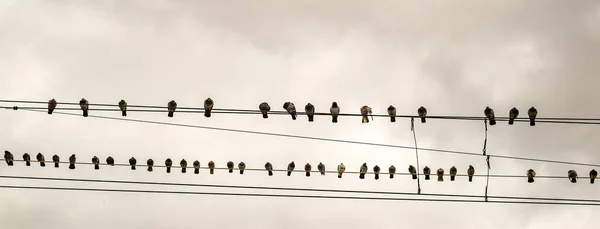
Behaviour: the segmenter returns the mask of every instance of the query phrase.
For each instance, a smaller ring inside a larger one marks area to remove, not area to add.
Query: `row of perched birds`
[[[360,112],[362,117],[362,123],[368,123],[369,121],[368,116],[370,115],[373,121],[372,108],[365,105],[360,108]],[[284,102],[283,107],[291,116],[293,120],[297,120],[297,112],[294,103],[290,102]],[[330,108],[330,113],[332,117],[332,122],[336,124],[340,113],[340,108],[336,102],[333,102]],[[204,102],[204,117],[211,117],[211,112],[214,106],[214,102],[211,98],[207,98]],[[315,108],[311,103],[307,103],[304,108],[309,122],[314,122]],[[494,110],[489,107],[485,107],[484,114],[489,121],[490,125],[496,125],[496,120]],[[261,102],[258,107],[264,119],[268,118],[268,114],[271,110],[270,105],[266,102]],[[89,103],[85,98],[82,98],[79,103],[81,109],[84,117],[88,117]],[[508,124],[513,125],[515,120],[519,114],[519,110],[514,106],[509,112],[509,117]],[[530,122],[530,126],[535,126],[535,121],[537,114],[537,110],[535,107],[531,107],[528,111],[528,115]],[[172,99],[167,105],[168,117],[173,117],[177,107],[177,103]],[[420,118],[422,123],[426,123],[427,109],[422,106],[417,109],[417,113]],[[396,109],[392,104],[386,109],[392,123],[396,121]],[[118,106],[122,112],[122,116],[127,116],[127,102],[123,100],[119,100]],[[57,101],[54,98],[48,101],[48,114],[52,114],[57,105]]]
[[[569,170],[567,173],[567,175],[569,179],[572,183],[577,183],[577,179],[579,178],[576,171],[574,170]],[[536,173],[533,169],[529,169],[527,172],[528,182],[533,184],[534,180],[535,175],[536,177]],[[592,169],[589,173],[590,183],[593,184],[595,183],[595,180],[598,174],[598,172],[594,169]]]

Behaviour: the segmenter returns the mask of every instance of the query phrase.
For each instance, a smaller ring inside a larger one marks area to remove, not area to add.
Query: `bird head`
[[[338,106],[337,102],[333,102],[332,105],[332,107],[337,108],[335,107],[339,107]]]

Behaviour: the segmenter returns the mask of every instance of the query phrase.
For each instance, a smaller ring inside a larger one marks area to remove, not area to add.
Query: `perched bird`
[[[389,168],[389,171],[388,169],[390,179],[393,179],[396,172],[396,170],[395,166],[391,165]]]
[[[26,166],[30,166],[31,164],[31,159],[29,154],[28,153],[24,153],[26,154],[23,154],[23,159],[26,163]]]
[[[338,172],[338,178],[342,178],[342,175],[345,170],[345,166],[342,162],[340,165],[339,164],[337,168]]]
[[[532,106],[528,111],[528,114],[530,122],[530,126],[535,126],[535,120],[538,112],[536,108]]]
[[[5,151],[4,154],[4,158],[8,166],[13,166],[14,164],[14,158],[12,153],[8,151]]]
[[[204,107],[205,113],[204,111],[204,116],[208,118],[209,117],[211,117],[211,112],[213,108],[214,104],[213,100],[211,98],[207,98],[204,102]]]
[[[362,123],[367,123],[369,122],[368,115],[371,115],[371,119],[373,120],[372,113],[372,109],[369,107],[365,105],[360,108],[360,110],[362,117]]]
[[[423,172],[425,176],[425,180],[430,180],[430,175],[431,171],[429,167],[427,166],[425,166],[423,170]]]
[[[325,175],[325,170],[326,172],[325,165],[320,162],[318,166],[318,169],[321,175]]]
[[[43,154],[39,153],[36,156],[37,161],[39,162],[41,167],[45,167],[45,158]]]
[[[183,159],[180,161],[181,173],[186,173],[187,165],[187,161],[184,159]]]
[[[113,166],[114,166],[114,162],[115,164],[114,157],[113,159],[110,155],[108,158],[107,156],[106,162],[108,165]]]
[[[229,173],[233,173],[234,166],[234,162],[230,161],[227,163],[227,166]]]
[[[590,179],[590,183],[593,184],[594,184],[596,178],[598,174],[596,170],[592,169],[589,173]]]
[[[457,176],[457,168],[454,166],[452,166],[449,171],[450,175],[451,182],[452,181],[456,180],[455,179],[456,174]]]
[[[518,117],[519,113],[519,110],[515,107],[513,107],[509,112],[509,119],[508,123],[509,125],[513,125],[514,124],[514,120]]]
[[[305,168],[306,176],[309,177],[310,175],[310,174],[312,167],[309,163],[307,163],[304,168]]]
[[[99,158],[95,156],[92,158],[92,164],[94,165],[94,169],[97,170],[99,170]]]
[[[122,112],[122,116],[127,116],[127,102],[123,99],[119,101],[118,105],[120,109]]]
[[[528,183],[533,183],[534,181],[534,177],[536,176],[536,172],[532,169],[529,169],[526,174],[528,179]]]
[[[177,103],[173,100],[172,99],[169,103],[168,101],[167,109],[168,107],[168,117],[173,117],[177,107]]]
[[[79,103],[80,107],[83,112],[83,117],[87,117],[88,115],[89,104],[87,100],[83,98],[82,98]]]
[[[333,102],[331,108],[330,107],[330,112],[332,116],[332,123],[337,123],[338,121],[338,116],[340,112],[340,108],[336,102]]]
[[[486,107],[484,111],[484,115],[489,119],[489,124],[492,126],[496,124],[495,116],[494,111],[494,110],[489,107]]]
[[[240,172],[238,173],[243,174],[246,167],[246,164],[244,162],[240,162],[238,165],[239,170]]]
[[[291,102],[285,102],[283,106],[284,109],[291,115],[292,119],[292,120],[296,120],[296,110],[295,105]]]
[[[271,163],[269,162],[268,161],[265,165],[265,169],[268,171],[268,175],[271,176],[273,175],[273,167]]]
[[[131,170],[136,170],[136,166],[137,160],[133,157],[132,156],[129,160],[129,163],[131,167]]]
[[[58,155],[53,155],[52,159],[54,164],[54,167],[57,168],[59,167],[60,159]]]
[[[388,114],[390,117],[390,121],[392,122],[396,122],[396,108],[392,105],[390,105],[387,109]]]
[[[308,105],[305,105],[305,113],[306,113],[308,117],[308,121],[311,122],[315,121],[314,120],[315,107],[310,103],[306,104]]]
[[[291,176],[291,174],[295,168],[295,164],[293,160],[292,162],[288,164],[287,171],[287,176]]]
[[[259,109],[261,113],[263,118],[266,119],[268,118],[268,113],[270,110],[271,109],[267,102],[263,102],[259,105]]]
[[[441,168],[440,167],[437,171],[438,180],[439,182],[443,182],[443,180],[444,170]]]
[[[474,167],[471,165],[469,165],[469,167],[467,171],[467,174],[469,178],[469,182],[473,182],[472,181],[475,171]]]
[[[194,174],[199,174],[200,164],[201,163],[197,160],[196,159],[193,163],[194,170]]]
[[[172,160],[169,158],[168,158],[165,160],[166,172],[169,173],[171,172],[172,163]]]
[[[360,168],[360,172],[359,177],[360,179],[364,179],[365,177],[366,172],[368,171],[368,167],[366,163],[363,163],[361,167]]]
[[[55,109],[57,106],[57,101],[54,99],[52,99],[48,101],[48,114],[52,114]]]
[[[75,169],[76,158],[75,154],[72,154],[69,158],[69,169]]]
[[[209,161],[208,165],[210,172],[210,174],[214,174],[215,164],[213,161]]]
[[[375,167],[374,165],[373,171],[374,169],[375,179],[376,180],[380,179],[379,178],[380,170],[380,168],[377,164]]]
[[[418,116],[420,117],[421,121],[421,123],[426,123],[427,109],[424,107],[422,106],[418,108]]]
[[[152,160],[151,158],[147,160],[147,170],[148,172],[152,172],[153,170],[154,163],[153,158]]]
[[[412,175],[412,179],[416,179],[418,178],[417,176],[417,172],[414,166],[410,165],[408,169],[409,173]]]
[[[578,178],[577,174],[575,170],[569,170],[568,173],[568,178],[572,181],[570,182],[575,183],[577,182],[577,178]]]

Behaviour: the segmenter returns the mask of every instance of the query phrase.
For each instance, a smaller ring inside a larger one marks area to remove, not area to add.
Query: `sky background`
[[[600,3],[594,1],[537,0],[533,1],[313,1],[189,1],[131,0],[127,1],[0,0],[0,98],[5,99],[77,102],[83,97],[91,103],[117,103],[121,98],[132,104],[163,105],[174,99],[181,106],[201,106],[207,96],[214,99],[216,108],[256,109],[263,100],[279,111],[285,101],[293,101],[300,110],[310,101],[318,112],[327,112],[332,102],[337,101],[343,112],[358,113],[361,105],[369,105],[379,115],[392,103],[400,114],[415,114],[419,106],[427,107],[430,115],[459,115],[482,116],[486,105],[495,109],[497,116],[505,116],[514,105],[524,118],[530,105],[538,108],[539,117],[600,117],[595,98],[600,87]],[[0,189],[0,221],[7,228],[179,228],[200,226],[226,228],[397,228],[401,227],[490,228],[593,228],[600,207],[387,201],[302,199]],[[0,145],[20,159],[23,153],[61,156],[62,161],[75,152],[79,161],[90,162],[94,154],[103,160],[111,154],[121,164],[133,156],[143,165],[148,157],[162,165],[169,156],[174,162],[199,160],[204,168],[211,159],[221,168],[228,161],[244,161],[249,168],[262,168],[267,160],[280,170],[294,159],[299,172],[308,161],[314,168],[321,161],[332,171],[342,161],[349,171],[357,171],[364,161],[372,168],[377,163],[385,172],[391,163],[401,172],[416,161],[413,150],[285,138],[69,116],[7,110],[0,112]],[[243,176],[220,170],[211,176],[206,169],[200,174],[165,173],[162,167],[149,174],[143,166],[132,172],[128,167],[103,167],[95,172],[92,166],[78,165],[76,169],[30,166],[18,162],[11,169],[1,162],[0,175],[14,175],[239,185],[416,192],[416,183],[408,177],[359,180],[356,174],[305,177],[302,171],[287,177],[282,171],[269,178],[265,172],[246,172]],[[170,120],[165,113],[130,113],[130,118],[411,146],[413,141],[408,118],[391,124],[385,117],[363,125],[358,117],[342,117],[336,125],[327,116],[318,116],[309,124],[304,116],[293,122],[289,116],[231,115],[215,114],[209,120],[200,114],[177,113]],[[488,150],[490,154],[598,163],[598,127],[590,125],[539,124],[533,128],[523,122],[510,126],[503,122],[489,129]],[[558,175],[566,179],[538,179],[531,185],[525,179],[491,178],[489,195],[500,195],[597,199],[600,188],[584,179],[572,185],[565,176],[573,168],[584,178],[592,167],[493,159],[491,174],[524,175],[527,169],[534,168],[538,175]],[[428,120],[426,124],[416,123],[419,147],[481,152],[484,134],[483,121]],[[472,164],[478,174],[485,174],[485,158],[420,151],[420,164],[434,169],[456,166],[461,174]],[[422,181],[422,192],[483,195],[486,180],[477,176],[471,184],[461,177],[454,182]],[[56,182],[0,179],[1,184],[105,188],[151,189],[189,191],[224,191],[220,189]],[[120,116],[120,112],[103,113],[90,111],[90,115]],[[228,192],[262,192],[242,190]]]

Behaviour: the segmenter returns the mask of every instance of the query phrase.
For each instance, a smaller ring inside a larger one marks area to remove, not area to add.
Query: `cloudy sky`
[[[326,112],[333,101],[339,102],[342,112],[357,113],[361,105],[369,105],[380,115],[392,103],[400,114],[415,114],[418,106],[427,106],[430,115],[482,115],[486,105],[495,108],[497,115],[505,116],[514,105],[523,113],[534,104],[542,117],[599,117],[600,113],[595,99],[600,83],[600,4],[596,1],[426,1],[272,1],[198,1],[132,0],[128,1],[0,0],[0,98],[7,99],[76,102],[83,97],[94,103],[115,103],[124,98],[129,104],[162,105],[173,99],[181,106],[200,106],[206,97],[214,98],[216,108],[256,109],[263,100],[279,111],[283,103],[290,100],[300,107],[312,102],[319,112]],[[388,201],[302,199],[0,189],[0,220],[6,228],[179,228],[200,226],[226,228],[396,228],[400,227],[491,228],[592,228],[600,208],[594,207]],[[0,112],[0,145],[20,158],[23,153],[68,156],[73,153],[87,163],[95,154],[103,160],[110,154],[121,164],[134,155],[142,165],[148,157],[162,165],[165,158],[199,160],[205,168],[210,159],[222,168],[227,161],[245,161],[249,168],[262,168],[266,160],[283,170],[292,159],[300,170],[305,163],[323,163],[331,170],[342,161],[349,171],[357,171],[363,162],[385,168],[392,164],[401,172],[416,161],[413,150],[387,148],[236,133],[31,112],[6,110]],[[15,175],[193,183],[414,192],[417,184],[404,175],[401,179],[359,180],[355,173],[339,179],[332,174],[307,178],[299,172],[289,177],[280,172],[269,178],[264,172],[248,172],[242,175],[218,171],[211,177],[205,169],[201,174],[157,171],[148,174],[143,167],[133,172],[126,167],[102,167],[98,172],[85,164],[74,169],[16,165],[10,168],[0,163],[0,175]],[[381,118],[363,125],[358,117],[342,117],[336,125],[327,117],[319,116],[310,124],[304,116],[293,122],[288,116],[273,116],[265,120],[258,115],[214,115],[209,120],[198,114],[177,113],[171,120],[163,113],[130,113],[128,118],[207,126],[302,135],[410,146],[413,142],[409,119],[400,119],[395,124]],[[533,128],[522,122],[511,127],[501,122],[489,130],[488,153],[493,154],[584,162],[598,164],[598,127],[589,125],[539,124]],[[566,178],[567,169],[576,169],[583,178],[592,167],[493,159],[491,174],[523,175],[528,168],[536,169],[538,175],[558,175],[566,179],[538,179],[530,185],[523,179],[491,178],[489,195],[500,195],[598,199],[599,185],[591,185],[585,180],[572,185]],[[481,152],[484,134],[483,122],[468,121],[428,120],[427,124],[416,124],[419,147]],[[421,151],[420,166],[449,169],[454,164],[462,174],[472,164],[479,175],[485,173],[485,158]],[[196,191],[262,192],[214,189],[58,182],[0,179],[3,185],[20,185]],[[462,177],[455,182],[422,182],[422,192],[483,195],[485,180],[477,177],[471,184]],[[89,112],[93,115],[119,116],[118,112]]]

